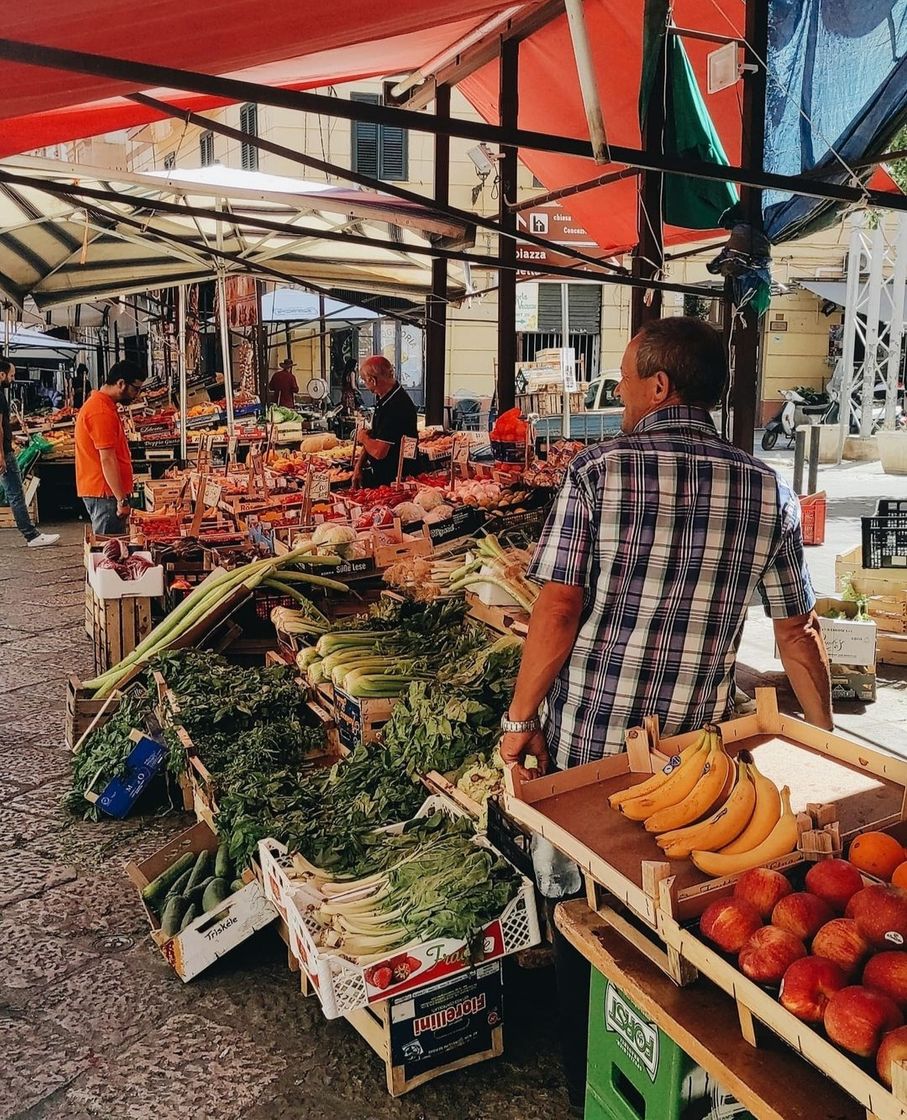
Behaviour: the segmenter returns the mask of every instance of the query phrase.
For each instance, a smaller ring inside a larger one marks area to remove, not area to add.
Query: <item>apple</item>
[[[806,890],[827,902],[838,914],[843,914],[851,897],[863,888],[863,879],[858,869],[848,861],[841,859],[828,859],[814,864],[806,875],[805,882]]]
[[[808,943],[823,925],[834,917],[834,913],[827,903],[815,895],[805,892],[796,892],[782,898],[773,909],[771,917],[771,925],[786,930],[802,941]]]
[[[847,977],[841,968],[832,961],[820,956],[807,956],[794,961],[785,972],[782,981],[779,998],[784,1007],[802,1021],[813,1023],[822,1023],[826,1005],[833,994],[847,985]]]
[[[771,985],[780,983],[785,973],[793,962],[806,956],[806,949],[803,943],[789,931],[773,926],[765,926],[753,933],[740,952],[738,962],[740,968],[748,978],[758,983]]]
[[[823,1021],[828,1037],[839,1046],[861,1057],[872,1058],[876,1053],[885,1034],[903,1024],[903,1015],[895,1003],[888,997],[861,986],[848,986],[832,995],[826,1008]]]
[[[775,906],[780,899],[791,893],[793,889],[788,879],[778,871],[766,868],[753,868],[743,873],[736,882],[734,889],[734,897],[745,900],[755,906],[764,920],[768,920]]]
[[[861,933],[875,949],[894,949],[902,947],[907,943],[907,891],[893,886],[875,885],[864,889],[853,897],[853,916]]]
[[[727,953],[737,953],[748,940],[752,934],[762,926],[762,919],[756,908],[745,900],[728,897],[711,903],[704,912],[700,920],[701,934]]]
[[[869,884],[852,896],[847,905],[844,916],[850,918],[855,918],[857,906],[869,905],[869,900],[880,892],[886,889],[884,884]]]
[[[864,970],[862,980],[863,986],[879,992],[889,997],[903,1009],[907,1009],[907,954],[902,951],[885,951],[877,954],[868,961]]]
[[[813,953],[831,960],[840,967],[850,980],[856,977],[864,962],[871,952],[871,947],[859,931],[855,920],[846,918],[835,918],[821,927],[813,939],[811,948]]]
[[[901,1026],[887,1033],[883,1038],[877,1054],[876,1065],[878,1076],[889,1089],[892,1085],[892,1064],[896,1061],[907,1061],[907,1027]]]

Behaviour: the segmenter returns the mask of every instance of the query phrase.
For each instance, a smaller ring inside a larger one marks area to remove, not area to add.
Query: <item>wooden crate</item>
[[[119,599],[101,599],[89,587],[92,603],[92,637],[96,672],[102,673],[118,663],[134,650],[152,630],[151,597],[131,597]]]
[[[907,634],[882,633],[877,636],[876,663],[890,665],[907,665]]]
[[[522,783],[512,769],[505,772],[505,809],[511,817],[547,838],[554,846],[577,862],[584,873],[652,928],[658,930],[662,880],[672,878],[674,894],[680,901],[703,893],[722,880],[711,880],[686,860],[668,862],[652,834],[606,805],[608,795],[642,781],[698,738],[695,732],[659,741],[654,720],[627,733],[627,753]],[[731,755],[744,748],[753,752],[760,769],[779,786],[790,785],[792,806],[798,813],[817,803],[833,803],[842,837],[868,827],[884,827],[904,818],[907,762],[779,713],[773,689],[757,689],[755,713],[717,725]],[[770,866],[786,868],[802,858],[795,852],[771,862]]]
[[[862,548],[858,546],[850,551],[838,556],[835,563],[836,585],[839,591],[844,589],[844,579],[849,573],[852,578],[852,584],[856,592],[861,595],[890,597],[899,595],[907,590],[907,569],[866,569],[862,567]]]
[[[879,633],[907,634],[907,589],[890,595],[870,597],[867,602],[867,609],[870,616],[875,622]]]
[[[471,591],[466,591],[469,616],[500,634],[525,638],[528,633],[530,615],[518,606],[490,606],[481,602],[477,594]]]
[[[85,688],[77,677],[71,674],[67,679],[66,698],[64,718],[64,737],[66,745],[70,750],[76,750],[87,732],[112,716],[119,706],[121,699],[120,692],[115,692],[105,699],[94,699],[92,690]]]
[[[38,511],[38,489],[40,480],[33,475],[24,481],[24,493],[28,515],[33,525],[37,526],[39,522]],[[8,504],[2,504],[0,508],[0,529],[16,529],[13,513]]]

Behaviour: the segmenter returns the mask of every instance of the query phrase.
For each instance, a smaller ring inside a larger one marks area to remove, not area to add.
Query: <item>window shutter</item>
[[[352,149],[351,156],[352,169],[361,174],[376,178],[380,178],[380,129],[378,125],[362,121],[354,121],[352,125],[351,142]],[[376,94],[356,93],[351,95],[351,100],[372,104],[379,104],[379,99]]]
[[[380,156],[381,167],[380,174],[381,179],[391,181],[404,181],[408,178],[407,161],[408,147],[406,130],[396,127],[389,127],[383,126],[380,131],[381,135]]]
[[[240,127],[241,131],[257,137],[258,131],[257,105],[253,103],[248,103],[240,107]],[[243,142],[241,146],[241,165],[244,170],[257,170],[259,165],[259,150],[254,144]]]
[[[601,290],[598,284],[569,284],[568,291],[569,323],[571,333],[596,334],[600,331],[601,313]],[[560,334],[562,326],[561,284],[547,283],[539,283],[539,304],[538,331]]]

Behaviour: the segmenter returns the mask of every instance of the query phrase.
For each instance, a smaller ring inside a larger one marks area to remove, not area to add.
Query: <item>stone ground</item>
[[[265,930],[187,986],[176,978],[154,948],[134,889],[122,872],[125,861],[145,857],[192,821],[176,813],[95,824],[75,820],[58,807],[67,786],[68,758],[61,741],[66,674],[91,675],[91,654],[83,628],[82,525],[68,523],[56,548],[29,552],[14,531],[0,531],[0,1046],[0,1120],[195,1120],[211,1116],[252,1120],[531,1120],[569,1115],[556,1052],[555,1007],[550,973],[508,967],[505,986],[505,1056],[429,1084],[396,1101],[386,1095],[381,1063],[345,1021],[326,1022],[314,1001],[302,999],[274,930]],[[823,470],[819,485],[830,494],[827,544],[808,553],[817,590],[834,590],[834,555],[859,543],[859,515],[873,511],[877,496],[907,497],[907,479],[885,478],[877,465],[851,464]],[[836,714],[839,725],[864,740],[906,754],[907,669],[879,668],[879,700],[873,705],[849,704]],[[755,608],[745,629],[739,683],[785,685],[772,655],[771,626]],[[788,472],[791,457],[780,451],[770,461]],[[794,699],[783,690],[781,704],[791,709]]]

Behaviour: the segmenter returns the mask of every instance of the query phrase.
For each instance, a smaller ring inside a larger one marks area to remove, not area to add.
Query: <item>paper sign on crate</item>
[[[873,620],[856,620],[857,606],[855,602],[829,597],[820,597],[815,604],[823,639],[831,662],[838,665],[871,666],[875,664],[877,626]],[[843,619],[825,617],[830,610],[851,616]]]

